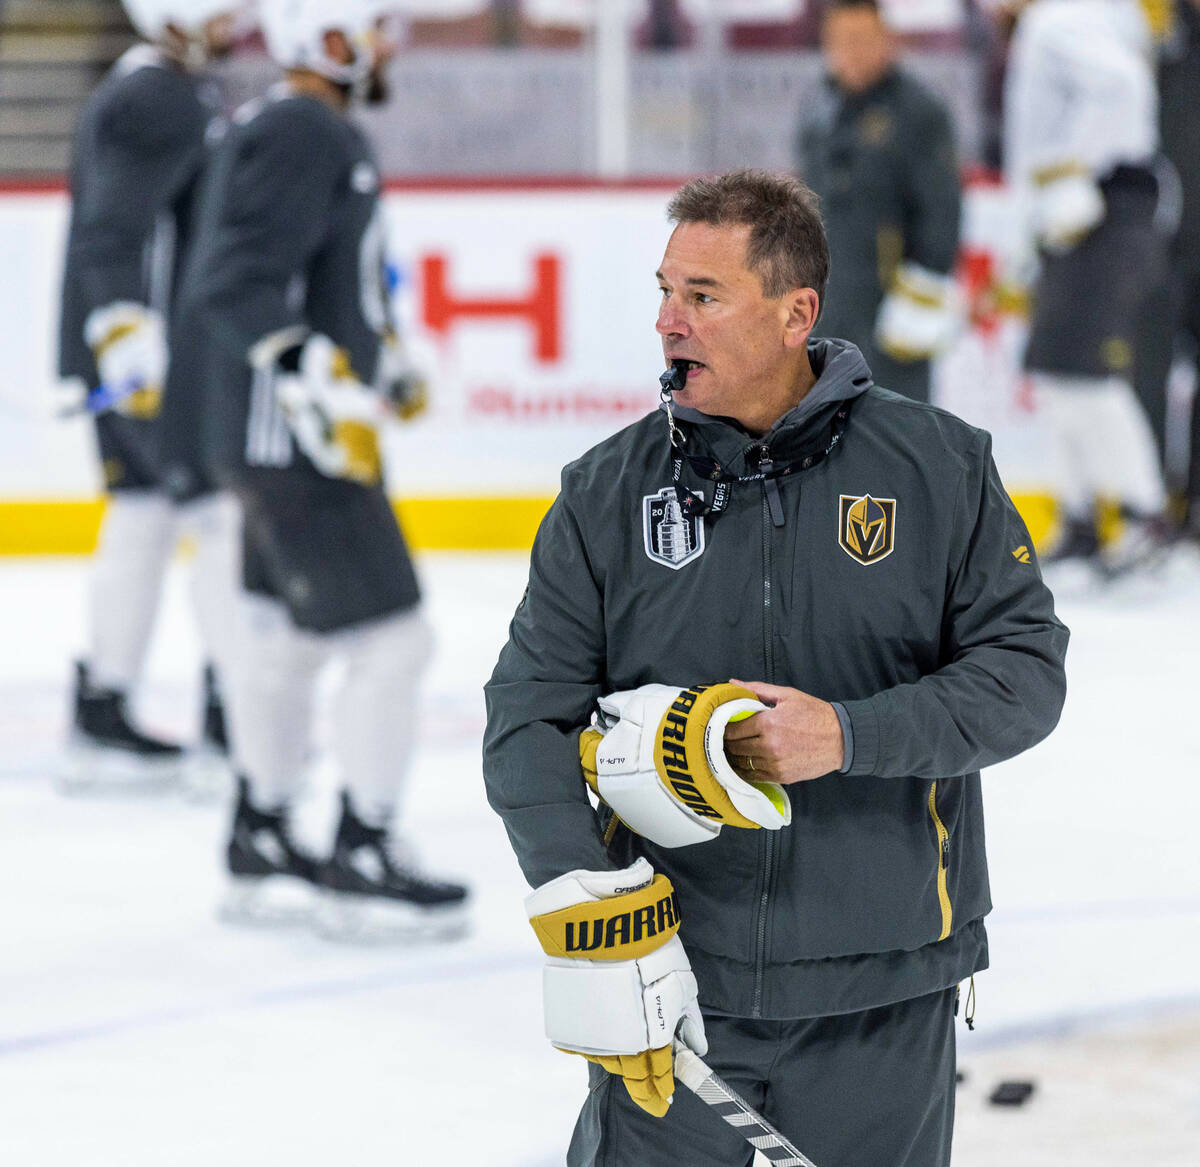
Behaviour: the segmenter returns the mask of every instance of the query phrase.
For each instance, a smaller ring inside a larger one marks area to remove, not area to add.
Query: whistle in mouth
[[[685,386],[688,363],[688,360],[672,360],[671,366],[660,377],[660,384],[664,393],[670,394],[681,391]]]

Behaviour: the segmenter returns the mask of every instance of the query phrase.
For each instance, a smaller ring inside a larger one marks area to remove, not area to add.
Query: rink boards
[[[477,550],[526,548],[556,491],[561,465],[656,406],[661,350],[653,325],[658,297],[654,273],[669,231],[663,208],[674,183],[597,184],[568,181],[518,185],[500,182],[391,184],[384,203],[394,302],[415,353],[431,374],[432,406],[423,419],[386,435],[389,478],[406,531],[417,548]],[[0,284],[0,554],[83,553],[91,550],[102,511],[99,472],[88,421],[54,419],[57,301],[68,206],[64,192],[51,188],[0,190],[0,250],[6,273]],[[992,432],[1001,472],[1038,540],[1052,517],[1053,474],[1016,371],[1024,324],[996,310],[987,286],[1009,250],[1013,220],[1007,195],[994,184],[976,182],[968,190],[962,277],[973,320],[936,369],[938,402]]]

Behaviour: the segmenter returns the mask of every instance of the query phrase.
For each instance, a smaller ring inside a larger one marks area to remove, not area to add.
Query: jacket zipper
[[[946,939],[950,934],[953,917],[953,910],[948,887],[949,834],[936,809],[937,781],[931,783],[928,801],[928,809],[936,831],[938,850],[937,888],[941,914],[941,931],[938,941]]]
[[[767,924],[774,860],[774,836],[772,831],[759,831],[763,851],[762,884],[757,915],[754,995],[751,1016],[759,1018],[762,1014]],[[772,625],[771,545],[773,520],[767,486],[764,481],[762,498],[763,596],[763,639],[765,680],[769,683],[775,682]],[[762,446],[759,451],[760,456],[759,469],[763,472],[771,467],[769,448]]]

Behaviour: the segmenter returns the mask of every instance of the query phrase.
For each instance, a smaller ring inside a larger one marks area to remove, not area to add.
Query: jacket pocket
[[[953,920],[953,908],[948,889],[949,834],[938,812],[936,803],[938,783],[935,779],[931,785],[928,798],[928,811],[935,830],[937,845],[937,891],[941,915],[941,928],[939,941],[947,938],[951,931]]]

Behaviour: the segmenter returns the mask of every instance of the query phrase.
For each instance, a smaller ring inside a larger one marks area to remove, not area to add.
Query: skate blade
[[[385,944],[391,942],[444,942],[461,938],[470,931],[470,916],[465,904],[425,909],[387,899],[326,891],[321,895],[314,919],[317,932],[326,939],[337,942],[363,944]]]
[[[180,780],[182,763],[180,758],[147,758],[122,749],[75,741],[70,743],[55,776],[55,785],[60,793],[70,796],[105,797],[136,797],[161,794],[176,790]]]
[[[187,755],[181,768],[180,786],[181,794],[186,801],[199,805],[229,802],[233,794],[233,770],[228,756],[212,748],[202,746]]]
[[[306,923],[312,919],[315,905],[315,891],[311,885],[295,877],[282,875],[256,877],[240,876],[230,877],[228,888],[218,907],[218,916],[223,922],[240,926],[275,927]]]

